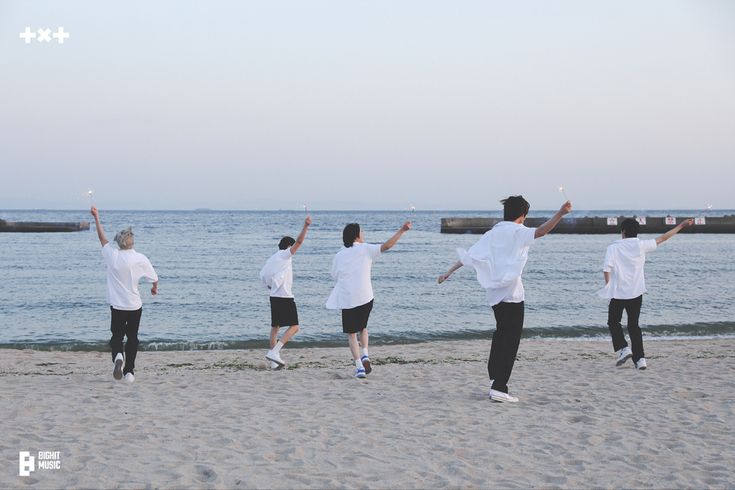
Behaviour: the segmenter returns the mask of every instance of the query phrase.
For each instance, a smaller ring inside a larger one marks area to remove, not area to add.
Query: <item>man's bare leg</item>
[[[369,357],[368,348],[369,338],[368,329],[366,328],[361,331],[360,338],[360,342],[362,349],[361,361],[366,372],[368,375],[372,370],[371,363]]]
[[[278,348],[280,351],[279,343],[281,347],[282,345],[278,340],[279,326],[272,326],[270,333],[270,350],[266,354],[266,358],[270,363],[270,368],[274,370],[280,369],[285,366],[285,363],[281,360],[277,350],[274,349]]]
[[[283,336],[281,337],[280,341],[284,346],[299,330],[299,325],[291,325],[287,330]]]
[[[355,377],[360,377],[364,378],[366,373],[362,362],[360,358],[360,348],[356,333],[348,333],[348,338],[349,346],[355,363],[356,369]]]
[[[278,339],[278,335],[280,327],[278,326],[273,326],[271,327],[270,336],[270,348],[272,349],[276,344]]]

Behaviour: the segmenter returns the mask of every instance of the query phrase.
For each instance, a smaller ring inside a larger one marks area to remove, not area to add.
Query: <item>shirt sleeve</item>
[[[382,253],[381,249],[382,245],[380,244],[366,244],[365,246],[368,254],[371,259],[375,259],[381,255]]]
[[[528,246],[532,245],[535,239],[536,228],[530,228],[524,226],[519,233],[522,246]]]
[[[338,258],[336,254],[333,259],[331,267],[330,272],[331,277],[335,280],[337,280],[338,276],[338,271],[337,266]]]
[[[159,279],[152,265],[148,259],[144,257],[144,258],[140,265],[141,269],[141,277],[151,282],[157,282]]]
[[[653,251],[657,249],[657,244],[655,239],[651,239],[647,240],[643,240],[639,241],[641,250],[644,253],[648,253]]]
[[[474,269],[474,264],[472,258],[469,254],[468,251],[462,248],[457,248],[456,251],[460,261],[464,267],[469,267]]]
[[[106,264],[110,264],[114,258],[115,250],[115,249],[109,242],[103,246],[101,252],[104,260]]]
[[[614,266],[612,247],[608,247],[605,256],[603,263],[603,269],[602,267],[603,272],[611,272]]]

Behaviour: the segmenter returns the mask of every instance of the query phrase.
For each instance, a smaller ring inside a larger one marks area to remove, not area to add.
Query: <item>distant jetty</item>
[[[88,221],[76,222],[19,222],[0,220],[0,232],[42,233],[51,232],[76,232],[90,229],[90,224]]]
[[[606,217],[584,217],[566,216],[555,228],[551,233],[564,234],[620,234],[619,224],[625,219],[632,216]],[[482,234],[486,232],[503,219],[499,218],[473,218],[452,217],[441,219],[441,233],[464,234]],[[735,215],[727,215],[722,217],[694,217],[695,225],[682,230],[682,233],[735,233]],[[663,233],[690,217],[667,217],[634,216],[641,225],[641,233]],[[528,217],[524,224],[529,227],[538,227],[549,218]]]

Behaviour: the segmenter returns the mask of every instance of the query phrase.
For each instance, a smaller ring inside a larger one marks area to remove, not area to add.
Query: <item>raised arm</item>
[[[412,225],[410,221],[406,221],[402,226],[391,238],[381,245],[381,253],[387,251],[392,248],[406,231],[410,230]]]
[[[662,235],[656,238],[656,244],[659,245],[664,242],[678,233],[684,228],[691,226],[695,223],[693,219],[688,219],[683,221],[678,225]]]
[[[438,281],[439,285],[445,281],[457,270],[463,266],[462,262],[461,261],[457,261],[447,272],[439,276]]]
[[[100,222],[99,213],[96,207],[92,206],[91,213],[95,220],[95,224],[98,237],[100,242],[103,247],[109,242],[106,236],[103,228]]]
[[[544,236],[554,229],[561,220],[563,216],[571,212],[572,208],[572,204],[570,201],[566,201],[556,213],[548,220],[537,228],[535,232],[535,238],[539,238]]]
[[[304,222],[303,228],[297,238],[295,244],[290,247],[291,254],[294,255],[298,250],[304,241],[307,233],[308,228],[312,222],[310,216],[307,216]]]

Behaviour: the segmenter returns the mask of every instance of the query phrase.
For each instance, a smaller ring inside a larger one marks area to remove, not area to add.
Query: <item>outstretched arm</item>
[[[393,247],[398,241],[401,237],[406,231],[410,230],[412,225],[410,221],[406,221],[402,226],[391,238],[381,245],[381,253],[386,251]]]
[[[693,219],[688,219],[683,221],[678,225],[662,235],[656,238],[656,244],[659,245],[675,235],[680,232],[683,228],[691,226],[695,223]]]
[[[566,201],[556,213],[548,220],[536,229],[535,234],[535,238],[539,238],[547,234],[554,229],[561,220],[563,216],[571,212],[572,208],[572,204],[570,201]]]
[[[304,222],[303,228],[297,238],[295,244],[290,247],[291,254],[294,255],[298,250],[304,241],[308,228],[312,222],[310,216],[307,216]]]
[[[463,266],[462,262],[461,261],[457,261],[447,272],[439,276],[438,281],[439,285],[445,281],[457,270]]]
[[[103,247],[109,242],[106,236],[103,228],[100,222],[99,213],[96,207],[92,206],[91,213],[95,220],[95,224],[98,237],[100,242]]]

